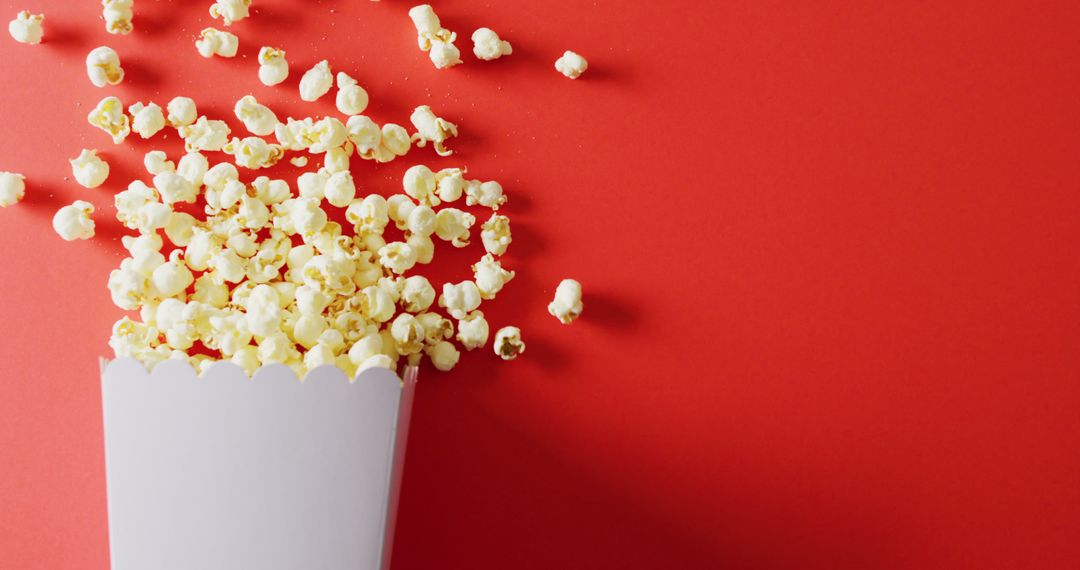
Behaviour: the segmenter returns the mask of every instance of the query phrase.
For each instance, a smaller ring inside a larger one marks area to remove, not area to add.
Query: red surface
[[[162,103],[178,93],[196,97],[202,109],[231,120],[232,101],[250,91],[286,116],[330,111],[331,102],[302,106],[295,94],[300,72],[322,57],[355,74],[371,93],[374,118],[404,122],[413,106],[426,103],[462,127],[455,158],[438,160],[428,148],[383,168],[355,163],[364,189],[391,192],[401,171],[415,162],[468,166],[472,174],[504,182],[516,234],[509,259],[519,278],[486,310],[495,324],[520,324],[529,343],[526,357],[504,365],[489,352],[467,354],[452,375],[423,374],[409,446],[394,569],[709,568],[1074,568],[1080,565],[1080,111],[1080,8],[1074,2],[517,2],[448,1],[435,4],[445,24],[466,39],[477,26],[491,26],[515,44],[510,59],[437,72],[416,48],[405,2],[256,0],[256,16],[238,25],[242,55],[231,61],[199,59],[192,43],[209,3],[138,0],[137,33],[123,39],[104,35],[95,2],[3,0],[0,15],[28,7],[47,12],[47,43],[31,48],[0,37],[0,169],[23,171],[30,187],[25,204],[0,211],[3,394],[0,398],[0,568],[106,569],[108,557],[97,363],[115,317],[103,284],[118,258],[117,227],[100,221],[99,239],[65,244],[50,231],[50,216],[62,202],[88,197],[105,210],[126,180],[140,173],[137,153],[162,144],[160,139],[118,147],[84,123],[86,112],[105,93]],[[121,87],[105,91],[92,88],[82,72],[85,52],[103,42],[119,49],[129,76]],[[554,284],[569,275],[584,282],[587,309],[582,322],[564,328],[544,312]],[[70,181],[67,160],[85,146],[102,148],[115,170],[104,189],[83,190]],[[253,57],[264,42],[287,48],[294,73],[283,90],[258,85]],[[586,55],[592,68],[576,83],[556,75],[551,63],[567,47]],[[445,258],[459,280],[478,248]]]

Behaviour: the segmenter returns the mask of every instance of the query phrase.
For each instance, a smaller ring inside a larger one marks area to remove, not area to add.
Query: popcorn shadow
[[[512,257],[527,260],[537,257],[547,249],[546,239],[527,223],[515,222],[512,218],[511,223],[512,236],[513,238],[508,248],[507,254]]]
[[[144,88],[151,88],[160,86],[162,81],[162,77],[160,73],[150,66],[137,59],[123,61],[122,65],[124,69],[124,80],[122,84],[125,88],[138,90]],[[164,111],[167,101],[158,102]]]
[[[85,51],[86,35],[81,28],[72,27],[62,23],[59,24],[50,22],[47,26],[47,33],[43,42],[45,44],[61,51]]]
[[[534,337],[523,338],[526,344],[526,352],[519,358],[525,358],[546,372],[551,373],[566,370],[570,360],[569,353],[556,344],[545,337]]]
[[[431,401],[419,390],[409,445],[393,557],[395,568],[430,568],[436,558],[442,568],[500,569],[613,568],[629,570],[725,568],[727,560],[718,542],[706,539],[703,529],[690,529],[676,514],[685,514],[689,508],[666,505],[661,511],[636,495],[618,490],[619,469],[633,469],[632,465],[595,464],[568,452],[573,442],[548,443],[514,420],[475,402],[456,402],[455,411],[431,408],[451,405]],[[436,418],[458,417],[452,429],[436,423]],[[496,478],[476,476],[477,474],[498,474]]]
[[[641,304],[627,302],[618,298],[609,292],[603,291],[598,292],[590,291],[586,286],[583,298],[584,309],[580,318],[588,323],[611,329],[616,332],[628,332],[636,328],[641,323],[641,313],[630,307],[641,307]]]

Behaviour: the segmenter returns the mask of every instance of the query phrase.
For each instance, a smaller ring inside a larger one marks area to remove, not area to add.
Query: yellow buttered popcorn
[[[103,10],[103,16],[105,23],[106,31],[111,34],[129,34],[133,29],[133,19],[134,15],[133,8],[134,0],[102,0]]]
[[[131,131],[131,125],[129,117],[124,111],[124,107],[122,101],[116,97],[110,96],[102,99],[88,115],[88,122],[109,134],[115,143],[119,144],[124,141]]]
[[[265,46],[260,49],[258,56],[258,62],[260,66],[258,72],[259,79],[264,85],[273,86],[282,83],[289,76],[289,67],[286,58],[286,51],[279,49]]]
[[[87,73],[91,83],[97,87],[103,87],[120,84],[124,77],[124,73],[119,56],[115,50],[106,46],[101,46],[90,51],[87,56],[86,63]]]

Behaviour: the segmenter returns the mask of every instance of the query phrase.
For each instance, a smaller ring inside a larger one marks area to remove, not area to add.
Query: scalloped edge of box
[[[343,382],[349,384],[355,384],[360,381],[367,382],[380,382],[393,381],[399,388],[406,383],[415,383],[419,369],[413,365],[406,368],[403,376],[398,376],[394,371],[383,368],[372,368],[362,371],[352,378],[339,368],[332,365],[323,365],[309,371],[302,377],[298,377],[291,368],[282,364],[272,364],[261,367],[250,377],[241,366],[229,361],[217,361],[210,365],[206,371],[200,374],[187,362],[182,360],[166,360],[149,369],[142,361],[129,357],[111,359],[100,357],[99,362],[102,378],[111,376],[113,370],[120,368],[137,370],[147,379],[152,380],[171,375],[162,371],[169,370],[179,370],[183,375],[202,381],[218,381],[237,378],[252,381],[265,381],[265,377],[290,379],[301,383],[316,382]]]

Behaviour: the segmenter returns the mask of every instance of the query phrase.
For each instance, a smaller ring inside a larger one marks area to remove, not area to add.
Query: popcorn
[[[238,50],[238,40],[237,36],[229,32],[221,31],[214,28],[205,28],[201,33],[199,38],[196,42],[196,47],[200,55],[205,58],[210,58],[216,55],[220,57],[230,58],[235,56]]]
[[[265,46],[260,49],[258,57],[258,61],[260,65],[258,72],[259,78],[264,85],[273,86],[282,83],[289,76],[289,68],[286,59],[286,51]]]
[[[435,193],[436,185],[436,179],[434,173],[427,167],[423,165],[416,165],[406,170],[403,177],[403,189],[408,196],[413,198],[422,204],[433,206],[438,206],[441,202]]]
[[[494,181],[482,182],[476,180],[469,181],[465,188],[466,198],[466,204],[470,206],[478,204],[495,210],[507,202],[507,198],[504,194],[502,186],[497,182]]]
[[[399,355],[405,356],[418,353],[422,350],[425,338],[425,329],[413,315],[406,313],[402,313],[395,318],[391,324],[390,329],[390,334],[394,342],[394,346]]]
[[[129,34],[133,29],[133,4],[134,0],[102,0],[103,10],[103,15],[107,32],[113,34]]]
[[[168,160],[165,152],[158,150],[148,151],[144,156],[144,166],[148,173],[155,175],[164,172],[175,172],[176,168],[174,163]]]
[[[84,240],[89,239],[95,235],[95,222],[90,218],[95,209],[91,203],[82,200],[78,200],[71,204],[60,208],[54,216],[52,223],[55,231],[64,241]]]
[[[334,81],[334,77],[330,69],[328,61],[322,60],[310,69],[302,76],[299,87],[301,99],[307,102],[312,102],[318,99],[327,93],[333,85]]]
[[[273,134],[279,122],[272,110],[261,104],[251,94],[241,98],[234,106],[234,113],[244,124],[247,129],[253,134],[261,136],[267,136]]]
[[[126,190],[119,193],[114,197],[114,202],[117,212],[117,219],[126,227],[145,233],[149,233],[164,226],[168,221],[172,210],[169,206],[158,201],[158,192],[140,181],[132,181]]]
[[[474,279],[482,299],[488,300],[493,299],[506,283],[514,278],[515,272],[502,268],[501,263],[490,254],[486,254],[478,263],[473,265]]]
[[[501,39],[496,32],[488,28],[479,28],[472,35],[472,40],[474,44],[473,53],[479,59],[486,61],[492,61],[498,59],[503,56],[512,54],[512,48],[510,43]]]
[[[167,108],[168,115],[167,119],[169,124],[175,128],[191,125],[196,121],[197,115],[197,110],[195,102],[191,99],[187,97],[176,97],[168,103]]]
[[[436,116],[427,104],[416,108],[409,118],[418,132],[410,139],[419,147],[423,148],[428,142],[432,142],[437,154],[445,157],[454,153],[450,150],[445,148],[444,144],[447,139],[457,136],[457,126]]]
[[[221,149],[226,153],[234,156],[237,165],[250,169],[268,168],[274,166],[284,155],[284,149],[280,146],[267,143],[264,139],[256,137],[248,137],[241,139],[235,137]]]
[[[343,72],[338,72],[337,79],[338,93],[336,97],[336,106],[341,113],[347,115],[359,115],[367,108],[369,101],[368,93],[359,85],[355,79]]]
[[[309,161],[306,156],[296,156],[289,159],[289,163],[297,167],[306,167]]]
[[[521,332],[518,327],[509,326],[499,329],[496,333],[494,344],[494,352],[504,360],[513,360],[519,355],[525,352],[526,345],[521,338]]]
[[[499,256],[504,255],[512,239],[509,218],[506,216],[496,214],[492,214],[490,218],[482,224],[481,238],[486,252],[492,255]]]
[[[42,40],[44,32],[43,28],[43,24],[45,17],[43,14],[33,14],[25,10],[18,13],[16,17],[9,24],[9,34],[18,42],[33,45],[39,44]]]
[[[111,135],[114,143],[118,144],[124,141],[131,131],[131,126],[128,116],[124,113],[123,104],[119,99],[113,96],[109,96],[102,99],[88,115],[88,121],[91,125],[99,128]]]
[[[563,279],[557,287],[553,301],[548,306],[548,312],[564,324],[569,324],[575,320],[581,314],[583,309],[581,284],[577,281],[572,279]]]
[[[452,168],[441,170],[435,174],[437,189],[437,195],[442,202],[453,202],[461,198],[466,188],[467,184],[464,178],[464,173],[463,169]]]
[[[346,142],[343,146],[330,148],[326,151],[324,159],[324,168],[331,174],[335,173],[349,171],[350,159],[355,147],[350,142]]]
[[[357,375],[369,369],[376,368],[383,368],[392,369],[394,365],[394,361],[389,356],[382,354],[374,355],[367,359],[357,366],[356,373]]]
[[[416,254],[409,245],[403,242],[393,242],[382,247],[378,250],[379,260],[380,264],[396,274],[401,274],[410,269],[416,264]]]
[[[350,173],[347,170],[331,174],[327,180],[325,186],[325,198],[331,205],[341,208],[349,206],[356,194],[356,186]]]
[[[25,177],[21,174],[9,172],[0,172],[0,207],[8,207],[17,203],[22,200],[25,194]]]
[[[221,18],[223,22],[227,26],[250,16],[249,8],[251,4],[252,0],[217,0],[209,7],[209,13],[213,19]]]
[[[459,320],[457,339],[467,350],[472,350],[483,347],[487,342],[489,335],[489,326],[482,311],[478,310],[474,310]]]
[[[224,121],[208,119],[201,115],[195,123],[178,128],[179,136],[184,139],[187,152],[200,151],[221,151],[229,141],[230,129]]]
[[[87,188],[95,188],[104,183],[108,176],[110,171],[109,164],[97,156],[97,151],[84,149],[79,156],[69,161],[72,168],[73,175],[77,183]]]
[[[108,85],[117,85],[124,79],[124,72],[117,52],[108,46],[101,46],[90,51],[86,59],[86,65],[87,73],[92,84],[99,88]]]
[[[209,167],[208,161],[206,157],[198,152],[194,152],[188,151],[179,161],[176,168],[176,172],[182,176],[195,186],[201,186],[204,182],[204,178],[208,171]]]
[[[477,309],[481,303],[481,296],[476,284],[472,281],[465,280],[457,284],[447,283],[443,285],[442,295],[438,299],[439,306],[445,308],[450,315],[458,319],[464,319],[471,312]]]
[[[437,224],[437,215],[431,207],[425,205],[421,205],[412,209],[406,222],[407,229],[411,234],[425,237],[429,236],[435,232]]]
[[[455,208],[446,208],[439,211],[436,217],[436,234],[440,239],[451,242],[454,247],[460,248],[469,245],[469,230],[475,222],[475,217],[471,214]]]
[[[447,341],[440,341],[432,346],[425,348],[425,352],[431,360],[434,367],[441,371],[450,371],[455,367],[460,358],[460,353],[454,345]]]
[[[139,134],[141,138],[146,139],[150,138],[166,126],[166,120],[161,108],[156,104],[151,102],[147,105],[137,102],[129,107],[129,112],[132,117],[131,126],[131,130]]]
[[[409,10],[409,15],[418,33],[418,45],[421,50],[429,53],[429,57],[437,69],[443,69],[461,63],[460,52],[453,44],[456,38],[456,34],[443,28],[438,17],[430,5],[425,4],[414,7]]]
[[[461,63],[460,54],[460,50],[452,43],[447,43],[436,41],[432,43],[433,44],[429,53],[429,57],[437,69],[445,69]]]
[[[432,304],[436,298],[436,294],[435,290],[426,277],[415,275],[405,279],[402,287],[400,300],[404,309],[410,313],[418,313],[427,310]]]
[[[574,52],[567,50],[555,63],[555,69],[570,79],[576,79],[588,69],[588,62],[580,55]]]

